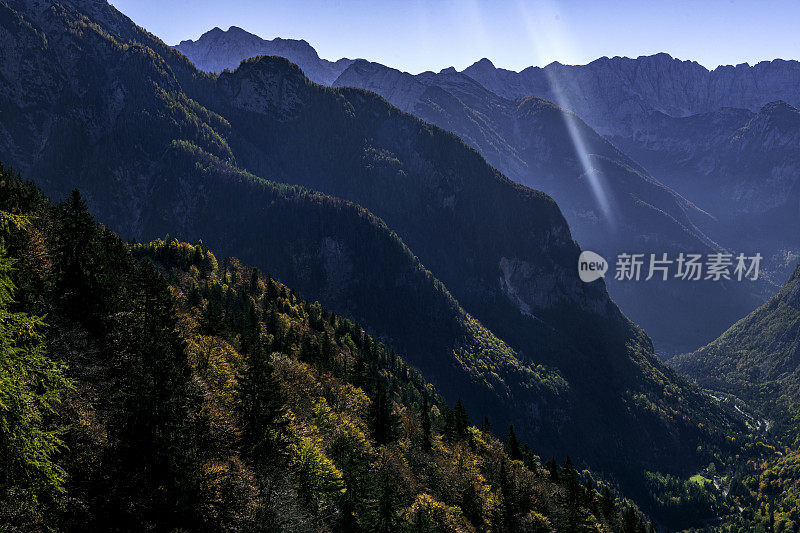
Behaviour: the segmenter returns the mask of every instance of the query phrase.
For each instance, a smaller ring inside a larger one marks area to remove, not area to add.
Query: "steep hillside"
[[[52,406],[39,413],[0,394],[0,457],[0,525],[4,530],[113,531],[472,531],[489,528],[495,531],[624,531],[643,526],[639,513],[566,459],[562,468],[552,461],[544,465],[510,431],[507,444],[472,425],[460,401],[451,410],[434,388],[393,351],[366,333],[361,326],[297,295],[295,291],[235,259],[220,261],[207,248],[174,240],[128,245],[107,229],[94,223],[77,191],[57,207],[49,203],[34,186],[1,169],[0,217],[3,221],[0,279],[3,288],[0,366],[0,384],[10,377],[32,403]],[[10,316],[16,321],[32,316],[32,331],[8,327]],[[50,445],[28,449],[17,444],[45,436]]]
[[[368,330],[411,358],[452,402],[461,395],[468,409],[479,417],[487,413],[501,425],[511,424],[542,453],[568,453],[622,480],[639,479],[643,468],[688,472],[714,458],[736,453],[742,425],[713,400],[669,370],[654,356],[649,339],[620,313],[599,282],[583,284],[574,272],[579,251],[556,204],[545,195],[509,181],[454,136],[399,111],[378,96],[355,89],[331,89],[314,85],[286,60],[260,57],[218,77],[199,73],[183,56],[139,29],[105,2],[12,2],[0,7],[0,39],[10,51],[0,63],[3,134],[0,138],[0,156],[27,172],[49,195],[59,197],[77,185],[85,192],[90,210],[125,238],[147,239],[168,233],[197,241],[270,272],[336,312],[360,320]],[[279,186],[254,175],[316,188],[361,204],[387,223],[355,204],[296,187]]]
[[[800,264],[791,277],[775,297],[743,319],[735,324],[718,339],[694,353],[679,356],[671,362],[679,371],[694,378],[704,387],[732,394],[741,398],[773,422],[778,422],[777,430],[794,432],[793,428],[798,422],[798,407],[800,403]]]
[[[736,508],[744,510],[726,517],[723,523],[732,530],[792,531],[800,527],[797,503],[800,492],[800,442],[798,438],[800,395],[800,264],[778,294],[761,307],[734,325],[718,339],[694,353],[677,356],[671,362],[678,371],[694,378],[702,386],[735,398],[755,414],[753,425],[765,429],[777,447],[766,447],[761,454],[738,465],[730,477],[730,494],[736,501]]]

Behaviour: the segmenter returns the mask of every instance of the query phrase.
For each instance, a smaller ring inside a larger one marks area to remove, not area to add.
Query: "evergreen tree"
[[[371,418],[373,435],[378,445],[383,445],[391,442],[395,439],[397,422],[393,411],[392,402],[384,385],[380,379],[376,379],[375,384],[375,392],[371,408]]]
[[[523,456],[521,450],[519,441],[514,431],[513,425],[510,425],[505,447],[507,453],[512,460],[521,460]]]
[[[628,506],[623,513],[622,526],[621,528],[623,533],[641,533],[644,529],[642,522],[633,506]]]
[[[512,477],[508,470],[509,466],[505,458],[501,462],[498,482],[503,508],[503,531],[513,532],[518,530],[517,526],[519,511],[519,503],[517,500],[516,488]]]
[[[559,477],[558,466],[555,457],[551,457],[551,459],[544,465],[548,471],[550,480],[554,482],[559,482]]]
[[[137,270],[132,307],[131,321],[118,324],[114,338],[116,352],[128,354],[120,376],[123,405],[118,436],[121,450],[117,457],[118,475],[132,477],[131,489],[141,492],[135,498],[152,503],[145,513],[175,527],[195,523],[197,516],[194,507],[197,501],[199,468],[197,443],[191,413],[196,410],[199,398],[190,385],[190,370],[183,341],[178,334],[172,298],[165,281],[150,263],[145,261]],[[122,503],[132,494],[120,493],[119,509],[126,508]]]
[[[600,500],[600,508],[603,516],[610,520],[615,514],[616,512],[616,507],[615,500],[608,486],[604,486]]]
[[[258,268],[254,267],[251,272],[250,285],[250,291],[254,296],[258,297],[260,294],[259,273]]]
[[[458,438],[462,439],[467,437],[470,424],[469,418],[466,410],[460,398],[457,401],[455,408],[453,412],[455,432]]]
[[[79,191],[75,189],[61,205],[59,211],[59,221],[58,241],[56,245],[56,265],[59,270],[58,275],[57,290],[60,295],[65,310],[72,316],[81,320],[87,320],[93,310],[93,301],[87,302],[92,296],[90,281],[90,248],[92,239],[96,232],[96,226]]]
[[[279,455],[278,451],[285,443],[284,439],[286,426],[284,399],[269,358],[270,354],[266,353],[261,338],[261,330],[255,306],[248,298],[248,310],[245,314],[241,334],[242,354],[244,358],[242,371],[238,381],[238,398],[242,421],[242,438],[244,451],[257,467],[259,474],[269,458],[273,458]]]
[[[568,524],[571,529],[576,529],[578,526],[578,520],[580,504],[580,486],[575,469],[569,456],[568,455],[561,470],[560,479],[566,491],[566,503],[568,518]]]
[[[224,331],[224,299],[221,285],[217,283],[213,283],[208,294],[208,301],[204,310],[201,316],[201,323],[204,330],[207,334],[214,335],[218,335]]]
[[[397,531],[399,518],[398,514],[397,491],[395,482],[387,468],[382,468],[379,473],[377,484],[377,498],[374,523],[371,526],[371,531],[378,533],[391,533]]]
[[[432,443],[432,439],[430,411],[430,407],[427,396],[423,395],[421,410],[421,422],[423,434],[422,441],[423,449],[430,450]]]

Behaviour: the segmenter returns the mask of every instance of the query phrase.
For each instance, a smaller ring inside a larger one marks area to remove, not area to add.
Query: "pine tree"
[[[616,512],[616,507],[615,500],[608,486],[604,486],[600,500],[600,508],[603,515],[605,517],[608,519],[612,518]]]
[[[575,469],[569,456],[568,455],[561,470],[560,478],[566,491],[566,504],[568,516],[568,521],[570,529],[576,529],[578,526],[578,521],[580,502],[580,486]]]
[[[622,533],[639,533],[644,528],[641,521],[633,506],[628,506],[623,513],[622,526]]]
[[[208,301],[204,310],[201,316],[201,323],[204,330],[207,334],[214,335],[220,335],[224,330],[224,299],[221,285],[217,283],[213,283],[208,294]]]
[[[258,297],[260,294],[259,273],[258,268],[254,267],[251,272],[250,287],[250,291],[254,296]]]
[[[511,532],[517,531],[517,525],[519,510],[519,504],[513,479],[508,470],[510,468],[505,458],[501,463],[498,483],[503,504],[503,530]]]
[[[586,507],[592,511],[592,512],[596,513],[597,509],[597,496],[595,488],[593,482],[591,478],[587,478],[584,489],[584,499]]]
[[[430,408],[427,396],[423,396],[421,410],[421,420],[423,435],[422,445],[424,450],[430,450],[432,443]]]
[[[515,433],[513,425],[510,425],[509,428],[508,436],[505,447],[507,453],[512,460],[522,460],[522,453],[519,441]]]
[[[266,283],[266,289],[267,301],[271,302],[276,300],[278,296],[278,292],[276,284],[272,278],[268,275]]]
[[[89,249],[96,230],[96,226],[79,191],[75,189],[61,205],[59,212],[59,221],[58,241],[56,245],[56,264],[59,269],[57,287],[65,310],[69,315],[81,320],[89,319],[95,303],[90,301],[88,306],[86,300],[92,298],[89,276],[90,276]]]
[[[399,519],[397,507],[397,491],[395,482],[387,468],[382,468],[379,473],[377,484],[377,498],[374,523],[371,526],[371,530],[380,533],[389,533],[397,531],[397,528]]]
[[[380,379],[377,379],[375,385],[375,392],[371,408],[371,419],[373,431],[373,435],[378,445],[383,445],[392,442],[396,436],[396,428],[397,422],[393,411],[392,402],[384,385]]]
[[[454,426],[455,432],[458,438],[462,439],[467,437],[470,424],[469,418],[466,410],[460,398],[457,401],[453,414],[454,418]]]
[[[249,347],[244,354],[244,368],[239,380],[238,395],[243,430],[242,441],[246,456],[250,458],[259,470],[276,456],[285,443],[285,434],[287,423],[285,416],[285,402],[268,356],[264,352],[259,342]]]
[[[554,482],[559,482],[559,477],[558,466],[555,457],[551,457],[551,459],[547,462],[545,466],[548,471],[550,480]]]

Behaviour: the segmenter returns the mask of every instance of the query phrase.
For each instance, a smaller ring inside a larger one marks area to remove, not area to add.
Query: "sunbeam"
[[[571,112],[573,106],[554,69],[544,69],[550,89],[556,104],[565,111],[562,116],[590,190],[604,219],[612,230],[616,229],[615,215],[610,190],[606,185],[602,173],[591,164],[586,144],[578,124],[579,118]],[[535,63],[544,64],[548,57],[570,57],[570,41],[560,22],[562,19],[554,3],[548,1],[536,2],[536,13],[532,13],[523,0],[517,0],[517,7],[526,30],[526,35],[536,57]]]

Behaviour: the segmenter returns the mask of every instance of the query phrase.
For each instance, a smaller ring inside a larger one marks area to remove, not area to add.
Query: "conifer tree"
[[[507,453],[512,460],[521,460],[523,456],[520,446],[520,443],[515,433],[513,425],[510,425],[507,439],[505,448]]]
[[[460,398],[459,398],[453,411],[454,423],[454,427],[457,437],[462,439],[467,437],[468,431],[470,424],[469,418],[466,410]]]
[[[190,383],[190,370],[183,341],[178,333],[172,298],[165,280],[149,262],[145,261],[137,270],[131,321],[119,324],[115,335],[116,351],[128,354],[120,376],[123,407],[118,438],[121,444],[118,467],[137,480],[137,490],[152,494],[152,506],[149,512],[175,524],[192,524],[196,517],[194,510],[199,488],[198,450],[191,413],[197,409],[199,398]],[[122,501],[131,495],[119,494]]]
[[[88,314],[90,310],[86,304],[85,299],[91,296],[89,277],[90,273],[89,250],[92,239],[96,232],[96,226],[79,191],[75,189],[61,205],[59,211],[59,222],[58,241],[56,247],[56,264],[60,271],[58,276],[57,289],[61,297],[65,310],[74,317],[83,320],[89,318]]]
[[[608,519],[612,518],[616,512],[616,506],[614,498],[608,486],[604,486],[600,500],[600,509],[603,515]]]
[[[559,482],[559,477],[558,466],[555,457],[551,457],[551,459],[547,462],[545,466],[549,473],[549,477],[551,481],[555,482]]]
[[[569,456],[568,455],[561,470],[560,478],[566,491],[566,502],[568,517],[568,521],[570,529],[576,529],[578,526],[578,519],[580,503],[580,486],[575,469]]]
[[[422,444],[425,450],[430,450],[432,443],[431,423],[430,412],[430,407],[427,396],[423,396],[421,410],[421,421],[423,436]]]
[[[385,386],[380,379],[376,379],[375,386],[375,392],[371,408],[371,418],[373,435],[378,445],[388,444],[394,440],[396,435],[396,422],[392,407],[392,403]]]
[[[503,530],[511,532],[517,531],[517,526],[519,510],[519,503],[517,499],[516,489],[514,485],[514,481],[509,470],[509,466],[505,457],[501,463],[498,483],[503,506]]]
[[[213,283],[208,294],[208,301],[201,317],[202,326],[205,332],[211,335],[219,335],[224,329],[224,299],[221,285],[217,283]]]
[[[242,440],[245,453],[259,469],[268,463],[269,459],[274,459],[285,442],[285,433],[286,425],[284,399],[268,355],[264,351],[259,342],[248,347],[244,354],[245,358],[243,371],[238,383],[238,394],[243,430]]]
[[[258,268],[254,267],[251,272],[250,287],[250,291],[254,296],[258,297],[260,294],[259,273]]]

